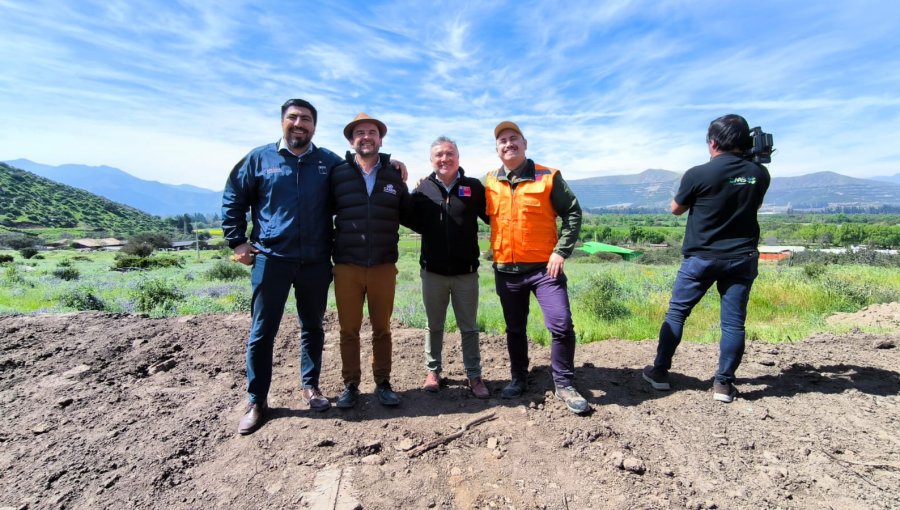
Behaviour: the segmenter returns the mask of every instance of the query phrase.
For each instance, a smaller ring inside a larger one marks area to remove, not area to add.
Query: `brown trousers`
[[[351,264],[336,264],[333,269],[335,298],[338,312],[340,329],[340,350],[342,362],[342,375],[344,383],[359,385],[361,378],[360,349],[360,332],[362,324],[363,303],[368,302],[368,310],[372,331],[372,370],[375,383],[389,382],[391,370],[392,352],[392,339],[390,327],[390,320],[393,310],[396,282],[397,269],[394,263],[369,267]]]

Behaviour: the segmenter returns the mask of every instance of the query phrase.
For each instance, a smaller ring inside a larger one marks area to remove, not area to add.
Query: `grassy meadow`
[[[13,257],[0,266],[0,313],[39,313],[96,310],[124,313],[144,313],[155,317],[228,312],[249,312],[250,300],[249,270],[228,260],[229,251],[194,251],[155,253],[149,259],[162,262],[156,269],[113,271],[117,256],[113,252],[44,251],[32,259],[24,259],[17,251],[3,250],[0,254]],[[855,311],[871,304],[900,300],[900,272],[893,268],[858,265],[820,265],[794,266],[763,263],[751,295],[747,326],[749,338],[775,342],[800,340],[814,331],[836,330],[824,322],[830,313]],[[583,257],[571,259],[566,266],[577,337],[581,343],[616,338],[637,340],[655,338],[664,314],[678,265],[644,265],[634,262],[605,262]],[[426,322],[421,298],[417,239],[402,239],[394,316],[410,327],[425,328]],[[685,328],[685,340],[708,342],[718,341],[718,297],[713,288],[695,309]],[[480,271],[481,299],[478,321],[481,330],[491,334],[504,333],[503,315],[495,290],[490,262],[484,261]],[[529,337],[544,344],[549,340],[539,307],[532,297]],[[456,329],[452,312],[448,312],[448,331]],[[287,305],[288,312],[296,311],[292,298]],[[334,309],[333,293],[329,300],[329,309]]]

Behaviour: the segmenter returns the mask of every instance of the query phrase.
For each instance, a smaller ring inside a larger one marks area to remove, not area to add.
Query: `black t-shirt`
[[[759,241],[760,231],[756,216],[770,183],[770,175],[765,167],[747,160],[734,153],[725,153],[717,156],[705,164],[691,168],[684,175],[674,201],[690,209],[682,250],[684,256],[697,256],[711,258],[735,258],[756,251]]]

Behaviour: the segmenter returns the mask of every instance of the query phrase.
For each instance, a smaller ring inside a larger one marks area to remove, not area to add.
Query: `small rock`
[[[674,471],[670,468],[665,468],[662,470],[662,474],[665,476],[670,477],[674,477]]]
[[[66,397],[59,399],[55,404],[59,407],[64,408],[72,404],[74,400],[71,398]]]
[[[452,476],[457,476],[461,475],[462,471],[459,467],[453,466],[455,467],[451,468],[450,473]]]
[[[645,470],[644,462],[639,459],[632,457],[628,458],[624,459],[622,466],[624,469],[636,474],[644,474]]]
[[[409,438],[405,438],[394,445],[395,450],[406,452],[414,448],[415,444],[413,440]]]
[[[610,459],[610,463],[615,467],[619,469],[623,469],[624,465],[624,454],[618,452],[611,455]]]
[[[166,372],[170,370],[175,367],[177,363],[174,359],[167,359],[169,360],[164,360],[152,365],[148,369],[148,373],[151,375],[162,372]]]
[[[488,439],[487,444],[487,448],[492,449],[492,450],[496,448],[498,444],[498,441],[496,437],[492,437]]]
[[[282,489],[282,482],[280,481],[276,481],[276,482],[272,484],[265,487],[266,492],[270,495],[274,495]]]
[[[374,454],[362,458],[361,461],[363,464],[372,465],[380,465],[384,462],[381,456]]]
[[[76,377],[82,374],[91,370],[91,366],[82,364],[75,367],[61,374],[65,377]]]
[[[325,438],[316,443],[315,446],[320,447],[330,447],[335,445],[336,444],[334,440],[329,438]]]
[[[771,360],[762,360],[757,362],[759,363],[759,364],[764,366],[768,366],[770,367],[775,365],[775,362]]]
[[[47,423],[46,422],[42,422],[35,426],[31,429],[32,431],[35,435],[39,435],[47,432],[51,430],[51,426]]]
[[[891,349],[896,347],[895,343],[892,339],[886,338],[882,338],[880,339],[876,339],[873,343],[873,348],[878,349]]]

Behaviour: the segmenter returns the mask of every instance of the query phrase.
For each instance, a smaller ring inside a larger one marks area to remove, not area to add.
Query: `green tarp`
[[[600,252],[614,253],[622,256],[624,260],[632,260],[642,255],[642,252],[632,250],[616,246],[598,242],[585,242],[581,247],[575,248],[593,255]]]

